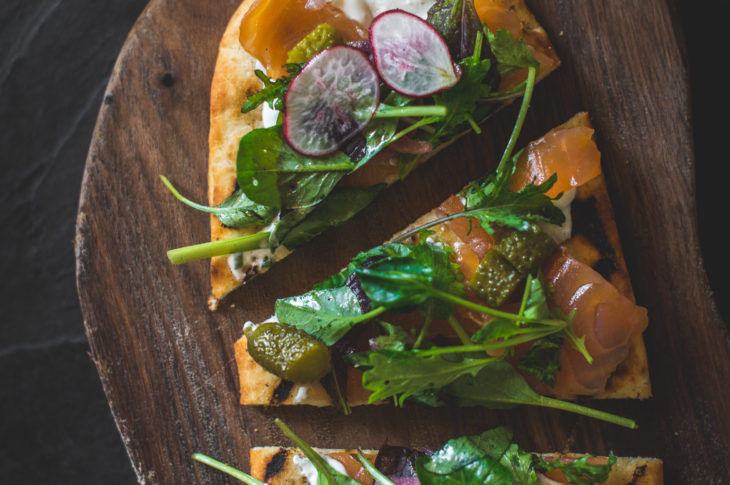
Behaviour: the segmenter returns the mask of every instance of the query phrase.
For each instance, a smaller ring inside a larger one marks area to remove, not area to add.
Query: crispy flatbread
[[[250,465],[251,475],[271,485],[305,485],[309,483],[302,473],[300,469],[294,462],[294,456],[303,456],[300,451],[294,448],[274,447],[257,447],[250,450]],[[608,485],[663,485],[663,464],[661,460],[654,458],[630,457],[618,457],[609,477],[603,484]],[[365,485],[371,485],[372,481],[369,476],[364,474],[357,475],[350,470],[357,470],[359,466],[349,455],[356,452],[355,450],[325,449],[317,449],[318,452],[342,462],[349,473]],[[562,458],[578,458],[585,455],[573,453],[551,453],[542,455],[545,459],[550,461]],[[364,450],[365,454],[371,462],[376,458],[377,450]]]
[[[261,81],[253,74],[257,61],[241,47],[239,40],[240,25],[244,15],[255,1],[245,0],[231,17],[221,40],[211,87],[208,182],[208,199],[211,206],[217,205],[236,190],[236,157],[239,141],[246,133],[261,126],[261,107],[248,113],[241,113],[241,107],[247,96],[261,89]],[[215,310],[224,296],[269,267],[262,265],[262,258],[246,257],[239,268],[240,260],[227,256],[219,256],[211,259],[211,294],[208,302],[210,310]],[[496,8],[502,9],[519,19],[522,28],[518,34],[530,45],[538,59],[544,61],[537,80],[547,75],[559,65],[559,61],[546,34],[526,7],[523,0],[492,0]],[[211,215],[211,242],[260,232],[261,227],[251,227],[243,229],[228,228],[222,225],[216,216]],[[271,259],[274,263],[290,253],[281,247]],[[398,7],[398,1],[393,1],[393,8]],[[423,161],[436,153],[423,157]]]
[[[577,188],[575,200],[572,205],[573,223],[573,235],[566,244],[573,257],[590,266],[613,284],[621,294],[635,302],[634,295],[624,257],[604,177],[600,175]],[[334,405],[320,383],[299,385],[283,380],[260,367],[248,353],[246,336],[242,336],[235,344],[235,354],[238,368],[241,404],[252,405],[304,404],[316,406]],[[651,397],[651,389],[646,351],[643,338],[640,334],[633,339],[628,355],[608,380],[605,390],[593,397],[603,399],[617,399],[622,398],[643,399]],[[366,404],[368,393],[361,386],[361,374],[355,369],[349,369],[347,395],[349,404],[353,406]],[[559,127],[591,126],[588,114],[584,112],[576,115]],[[399,234],[433,220],[436,216],[433,211],[420,218]],[[578,396],[556,396],[565,399],[570,399]]]

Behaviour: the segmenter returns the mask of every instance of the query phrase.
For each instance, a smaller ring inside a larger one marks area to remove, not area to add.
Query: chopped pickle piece
[[[557,249],[557,244],[534,223],[527,231],[510,230],[503,235],[498,242],[482,259],[470,283],[470,287],[475,294],[483,299],[491,306],[501,306],[528,274],[534,274],[545,260]]]
[[[307,61],[316,54],[330,47],[337,45],[341,45],[345,43],[343,38],[334,27],[326,23],[322,23],[296,44],[287,54],[287,63],[303,63]]]
[[[319,380],[328,374],[332,368],[331,358],[328,347],[305,332],[287,324],[276,322],[267,322],[260,325],[247,335],[247,344],[249,353],[255,361],[265,369],[281,378],[298,383],[305,383]]]
[[[489,250],[481,261],[470,283],[470,288],[476,295],[485,300],[488,305],[495,307],[500,306],[518,286],[524,277],[521,273],[514,268],[500,253],[494,250]]]
[[[501,239],[493,249],[498,252],[508,261],[512,264],[517,271],[524,275],[530,274],[536,272],[544,260],[554,252],[557,248],[556,243],[545,233],[536,224],[532,224],[528,230],[524,231],[512,231]]]

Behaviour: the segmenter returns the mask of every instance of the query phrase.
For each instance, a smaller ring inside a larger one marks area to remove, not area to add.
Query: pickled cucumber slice
[[[470,283],[470,287],[472,291],[486,302],[489,306],[498,307],[508,298],[525,277],[518,271],[498,252],[492,249],[483,257]]]
[[[247,344],[249,353],[255,361],[265,369],[283,379],[298,383],[305,383],[319,380],[328,374],[332,369],[331,357],[327,346],[305,332],[287,324],[276,322],[267,322],[259,325],[247,335]]]
[[[508,261],[512,264],[517,271],[524,275],[531,274],[537,271],[544,260],[557,249],[557,244],[545,233],[536,224],[532,224],[528,230],[524,231],[512,231],[505,236],[495,245],[494,250],[498,252]]]
[[[307,61],[316,54],[330,47],[337,45],[341,45],[345,43],[344,39],[335,28],[326,23],[322,23],[296,44],[287,54],[287,63],[303,63]]]

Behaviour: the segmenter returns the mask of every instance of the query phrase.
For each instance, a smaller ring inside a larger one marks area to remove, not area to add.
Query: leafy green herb
[[[560,333],[554,333],[537,340],[531,345],[528,352],[520,356],[518,363],[518,367],[524,371],[533,375],[543,383],[551,387],[555,386],[557,373],[560,369],[559,357],[564,336]]]
[[[462,296],[465,291],[462,282],[463,276],[449,258],[450,253],[446,246],[425,241],[413,246],[407,255],[390,257],[380,260],[365,268],[355,269],[363,288],[374,305],[390,308],[422,304],[433,297],[433,290],[442,290],[451,294]],[[453,306],[448,302],[443,302],[435,318],[445,318],[453,312]]]
[[[341,152],[320,158],[311,158],[303,156],[294,151],[282,138],[280,126],[254,130],[243,136],[240,142],[237,157],[237,167],[238,181],[242,191],[254,202],[271,207],[291,209],[312,207],[322,201],[332,190],[339,180],[355,166],[347,155]]]
[[[474,375],[483,367],[497,359],[483,356],[480,358],[458,357],[451,355],[434,355],[422,350],[398,351],[379,350],[366,353],[368,358],[365,363],[363,357],[354,357],[361,368],[366,368],[363,377],[363,387],[373,392],[369,397],[369,403],[393,397],[398,405],[402,405],[409,396],[417,392],[428,392],[441,389],[465,374]]]
[[[536,468],[545,471],[558,470],[562,471],[569,483],[576,485],[592,485],[596,483],[603,483],[608,479],[611,469],[616,462],[616,457],[611,451],[606,464],[589,464],[588,461],[594,456],[588,455],[566,463],[559,460],[551,461],[546,461],[541,457],[537,456]]]
[[[296,217],[283,218],[277,225],[270,240],[272,247],[284,246],[291,250],[303,244],[329,227],[335,227],[345,222],[371,203],[380,192],[385,188],[385,184],[379,184],[368,187],[346,187],[333,190],[321,203],[311,208],[297,210]]]
[[[482,31],[478,30],[473,54],[464,58],[459,64],[463,73],[455,88],[433,96],[436,103],[447,107],[448,113],[444,120],[439,123],[436,133],[432,136],[432,140],[442,140],[448,136],[453,136],[464,129],[464,124],[469,122],[478,134],[480,130],[473,118],[477,110],[479,100],[489,95],[492,89],[486,78],[490,72],[492,65],[490,59],[481,59],[481,49],[483,36]],[[464,4],[472,2],[464,0]]]
[[[463,376],[448,386],[444,391],[455,399],[457,406],[482,406],[492,408],[508,408],[518,405],[531,405],[552,408],[572,412],[633,429],[637,427],[636,423],[632,420],[601,411],[585,407],[572,402],[562,401],[537,394],[527,383],[520,373],[510,364],[500,359],[483,367],[479,373],[474,376],[468,375]]]
[[[487,37],[491,50],[497,61],[497,68],[501,78],[511,73],[524,68],[532,68],[539,70],[539,62],[537,62],[529,47],[522,39],[515,40],[508,30],[500,29],[493,33],[489,29],[485,29]]]
[[[339,340],[356,324],[369,320],[382,313],[385,309],[381,307],[364,314],[354,293],[346,286],[336,288],[317,290],[312,291],[303,295],[276,300],[275,308],[276,316],[279,321],[289,324],[304,331],[317,338],[330,347]]]
[[[482,24],[472,0],[439,0],[428,10],[427,20],[442,36],[445,40],[454,59],[459,60],[473,54],[477,35],[482,29]]]
[[[451,439],[432,455],[418,458],[416,462],[417,471],[420,483],[425,485],[490,484],[510,485],[517,484],[521,485],[537,483],[537,477],[532,465],[533,455],[524,451],[517,444],[510,444],[512,437],[511,429],[504,427],[499,427],[484,432],[478,435],[466,436]]]
[[[218,205],[214,207],[210,207],[196,203],[182,196],[166,177],[161,175],[160,177],[165,186],[170,190],[177,199],[189,206],[201,211],[210,213],[216,215],[224,226],[236,228],[242,228],[259,225],[267,225],[271,223],[278,214],[278,210],[274,208],[261,205],[255,203],[246,197],[242,190],[238,190]]]
[[[256,108],[264,102],[268,102],[273,109],[281,110],[283,96],[288,89],[289,85],[294,77],[301,70],[302,64],[290,63],[286,65],[287,75],[272,81],[268,77],[263,71],[257,69],[253,72],[264,84],[263,88],[257,92],[248,96],[241,109],[243,113],[249,112]]]

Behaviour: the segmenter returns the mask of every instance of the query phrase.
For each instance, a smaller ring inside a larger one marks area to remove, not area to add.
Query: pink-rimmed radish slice
[[[430,95],[454,86],[460,78],[460,70],[454,64],[445,40],[429,23],[418,17],[402,10],[397,9],[383,12],[372,21],[369,35],[376,66],[384,82],[394,90],[404,95],[418,97]]]
[[[374,67],[363,52],[351,46],[335,46],[318,53],[304,66],[299,74],[293,79],[285,96],[284,104],[283,131],[286,141],[295,151],[307,156],[322,156],[332,153],[365,127],[377,110],[380,92],[380,80]]]

